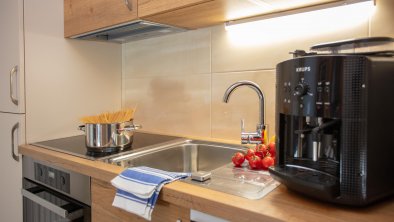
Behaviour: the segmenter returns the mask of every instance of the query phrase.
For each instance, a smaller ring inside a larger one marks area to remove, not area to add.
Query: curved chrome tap
[[[248,143],[251,144],[258,144],[263,142],[265,125],[264,122],[264,95],[259,86],[259,85],[251,81],[246,80],[242,80],[237,82],[233,84],[226,90],[223,98],[223,102],[228,103],[230,95],[239,87],[242,86],[247,86],[252,89],[258,94],[259,100],[259,105],[260,117],[259,122],[257,125],[257,130],[256,132],[252,132],[250,133],[244,132],[244,123],[242,119],[241,122],[241,130],[242,128],[241,137],[241,142],[244,144]]]

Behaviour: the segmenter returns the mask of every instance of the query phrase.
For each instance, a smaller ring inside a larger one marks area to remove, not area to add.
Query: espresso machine
[[[394,194],[394,51],[383,46],[383,50],[370,50],[371,46],[375,49],[377,45],[393,44],[394,38],[376,37],[321,44],[311,47],[315,52],[308,53],[300,50],[296,51],[293,59],[282,62],[277,65],[276,110],[276,142],[277,154],[275,166],[269,169],[272,176],[290,189],[314,198],[340,204],[356,206],[363,206],[385,197]],[[369,49],[365,51],[355,48],[360,45]]]

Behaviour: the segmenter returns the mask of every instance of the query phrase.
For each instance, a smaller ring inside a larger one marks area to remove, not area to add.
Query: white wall
[[[26,134],[28,143],[43,140],[68,136],[79,134],[76,127],[80,124],[79,117],[95,114],[105,111],[118,110],[121,106],[121,72],[122,66],[121,45],[112,43],[104,43],[65,39],[63,35],[63,0],[25,0],[25,53],[26,99]]]

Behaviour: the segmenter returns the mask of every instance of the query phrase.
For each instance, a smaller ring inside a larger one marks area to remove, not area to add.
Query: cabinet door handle
[[[132,12],[132,5],[131,0],[124,0],[125,5],[126,5],[130,12],[131,10]]]
[[[14,76],[17,74],[18,70],[18,66],[15,66],[11,69],[10,74],[10,97],[12,102],[16,105],[18,105],[18,99],[14,97],[13,92],[13,88]]]
[[[19,156],[15,154],[14,147],[15,147],[15,143],[14,142],[15,138],[14,136],[15,132],[19,127],[19,122],[18,122],[12,127],[11,134],[11,146],[12,156],[15,161],[19,162]]]

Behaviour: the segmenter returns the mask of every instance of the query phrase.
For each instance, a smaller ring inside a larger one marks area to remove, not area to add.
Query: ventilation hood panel
[[[98,30],[88,33],[71,37],[71,38],[76,39],[88,40],[103,41],[108,41],[112,42],[123,43],[160,36],[180,32],[187,30],[180,28],[151,22],[142,20],[137,20],[129,23]]]

